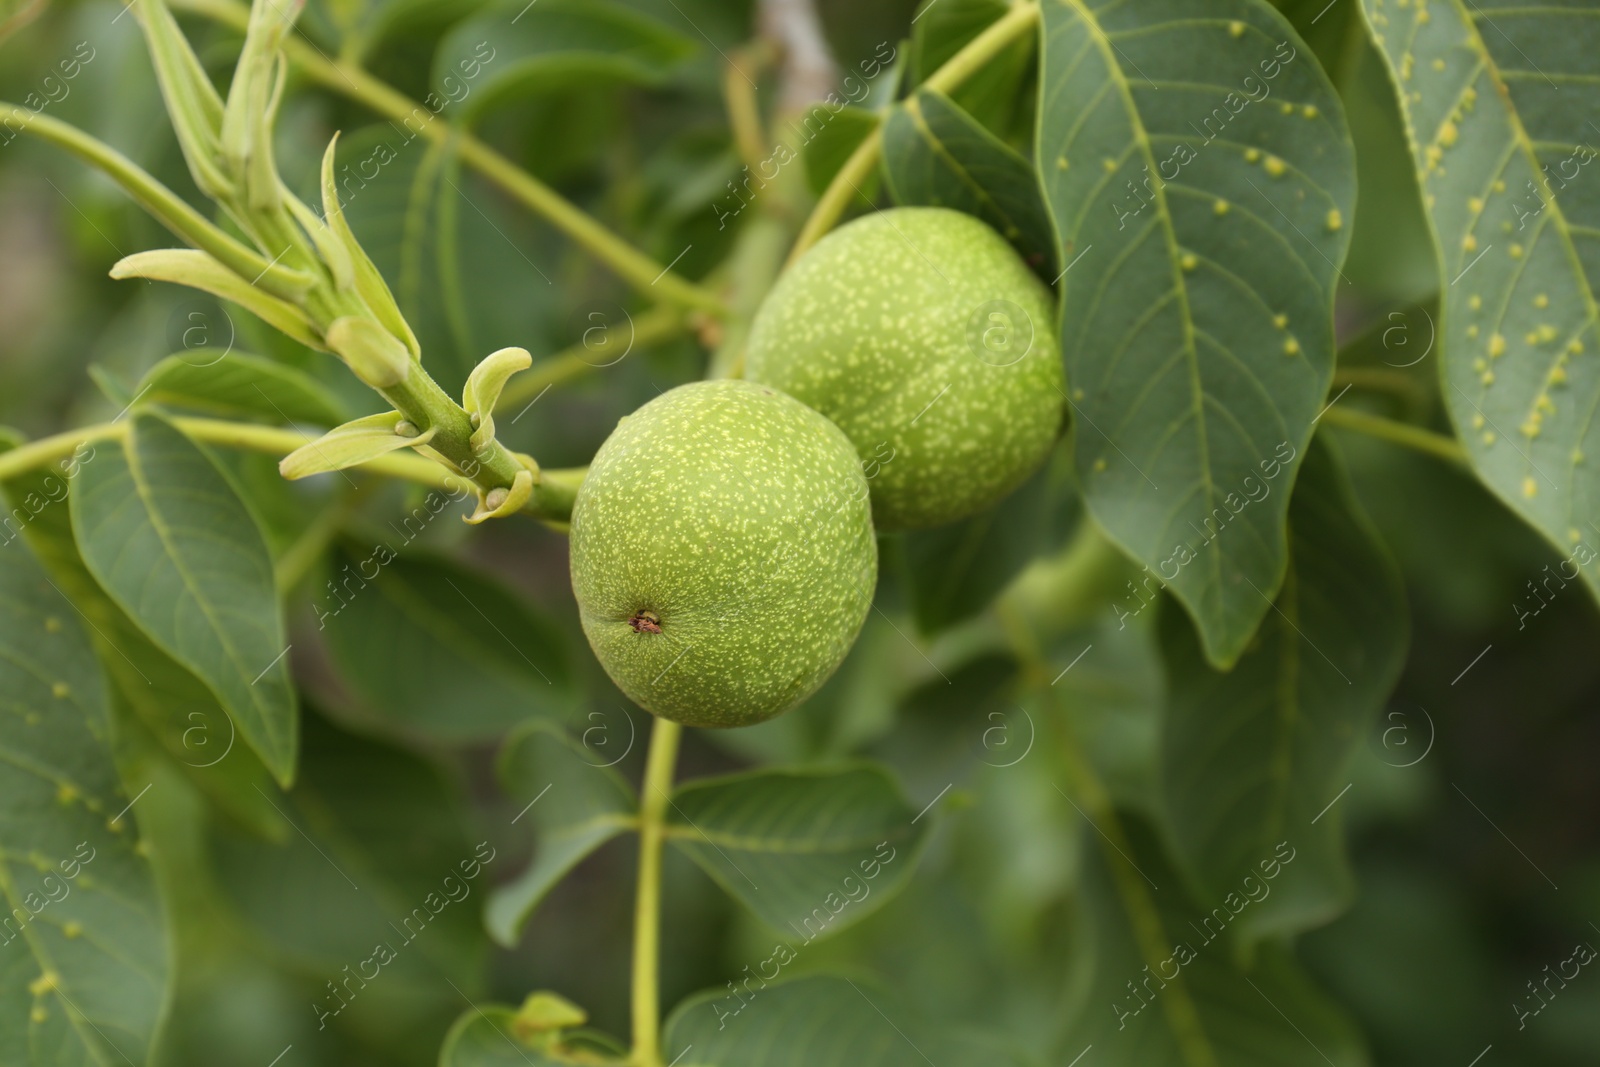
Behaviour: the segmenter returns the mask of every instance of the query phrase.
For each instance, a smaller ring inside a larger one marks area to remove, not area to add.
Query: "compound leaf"
[[[1062,343],[1074,408],[1077,467],[1088,506],[1112,539],[1161,576],[1195,621],[1209,660],[1223,667],[1235,661],[1269,606],[1285,567],[1287,492],[1248,502],[1281,449],[1291,456],[1281,485],[1293,484],[1294,458],[1308,441],[1333,369],[1332,292],[1347,245],[1355,188],[1352,146],[1338,96],[1284,17],[1259,0],[1202,0],[1177,7],[1159,0],[1044,0],[1037,164],[1055,226],[1063,269]]]
[[[734,897],[772,927],[808,941],[840,931],[875,910],[908,882],[930,824],[922,823],[886,770],[872,764],[834,770],[765,770],[691,782],[676,791],[668,811],[667,837]]]
[[[1600,166],[1594,166],[1600,135],[1593,83],[1600,79],[1600,23],[1592,6],[1508,2],[1495,5],[1492,18],[1477,5],[1459,0],[1400,8],[1364,2],[1368,25],[1394,80],[1440,259],[1443,393],[1471,464],[1491,489],[1565,554],[1594,533],[1600,514],[1600,477],[1595,474],[1600,435],[1593,415],[1600,398],[1600,325]],[[1600,590],[1598,572],[1580,567],[1593,591]]]
[[[250,512],[210,458],[163,417],[135,413],[123,439],[96,444],[96,459],[83,465],[69,499],[74,533],[84,563],[107,593],[157,645],[203,681],[233,719],[241,735],[283,783],[293,779],[298,727],[296,700],[286,660],[288,649],[271,554]]]
[[[1163,739],[1162,779],[1165,814],[1176,856],[1204,899],[1221,899],[1248,877],[1261,878],[1256,863],[1287,838],[1299,856],[1259,903],[1253,903],[1232,926],[1242,941],[1299,932],[1331,918],[1353,898],[1354,886],[1343,847],[1340,812],[1330,808],[1350,781],[1345,775],[1373,719],[1398,677],[1407,641],[1404,595],[1398,572],[1358,507],[1330,449],[1316,441],[1306,460],[1290,511],[1290,566],[1277,600],[1250,647],[1228,674],[1208,665],[1186,621],[1170,612],[1162,619],[1169,693]]]
[[[149,862],[136,849],[135,819],[113,764],[106,688],[78,613],[20,544],[0,549],[0,764],[0,898],[6,905],[0,927],[0,1062],[26,1067],[66,1064],[147,1064],[163,1013],[171,967],[165,921]]]

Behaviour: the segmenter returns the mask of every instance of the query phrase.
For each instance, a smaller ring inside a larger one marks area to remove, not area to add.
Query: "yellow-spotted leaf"
[[[170,968],[165,922],[148,860],[138,852],[136,816],[113,765],[106,689],[78,613],[19,542],[0,549],[0,811],[0,967],[0,1062],[10,1067],[146,1065],[162,1017]]]
[[[1222,667],[1237,659],[1267,610],[1285,571],[1288,494],[1335,363],[1331,311],[1356,191],[1352,148],[1339,100],[1313,56],[1283,17],[1262,0],[1042,0],[1043,36],[1036,159],[1059,245],[1062,338],[1073,411],[1077,468],[1087,504],[1110,537],[1151,569],[1195,619],[1208,659]]]
[[[1443,394],[1476,472],[1514,509],[1566,553],[1596,538],[1600,507],[1600,430],[1594,415],[1600,400],[1600,161],[1600,9],[1589,3],[1511,0],[1481,6],[1465,0],[1408,4],[1363,0],[1368,25],[1394,79],[1440,258]],[[1586,569],[1590,587],[1600,590],[1600,574]]]
[[[68,499],[74,533],[84,564],[110,597],[159,648],[204,682],[232,719],[242,737],[284,784],[293,779],[298,737],[298,711],[286,661],[289,650],[270,552],[251,512],[210,457],[163,417],[136,413],[123,439],[97,444],[94,461],[83,463]]]

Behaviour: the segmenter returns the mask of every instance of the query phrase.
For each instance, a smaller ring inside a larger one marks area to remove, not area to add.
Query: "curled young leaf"
[[[479,524],[491,518],[507,517],[516,513],[526,506],[531,498],[534,484],[534,472],[525,468],[516,474],[511,487],[493,489],[482,495],[475,511],[463,520],[470,524]]]
[[[289,454],[278,465],[284,479],[292,480],[355,466],[399,449],[427,443],[435,433],[433,427],[418,434],[413,427],[409,437],[404,431],[411,425],[404,422],[399,412],[387,412],[347,422]]]
[[[312,348],[324,351],[327,347],[303,311],[294,305],[269,294],[235,273],[208,253],[189,249],[165,249],[138,253],[125,257],[112,267],[109,275],[115,279],[139,278],[176,283],[207,292],[240,306],[292,339]]]
[[[506,382],[514,374],[533,365],[531,355],[523,348],[507,347],[494,352],[478,364],[469,375],[463,391],[463,406],[476,427],[471,442],[475,454],[495,440],[493,413]]]
[[[420,344],[378,269],[359,243],[350,227],[339,199],[334,173],[335,157],[339,136],[335,134],[324,154],[321,166],[321,187],[325,222],[331,234],[344,248],[352,265],[356,290],[376,318],[395,336],[403,341],[414,359],[420,359]]]
[[[197,187],[206,195],[221,202],[235,194],[235,187],[222,168],[220,138],[225,104],[163,0],[143,0],[138,5],[139,20],[174,130]]]
[[[348,248],[313,210],[287,190],[282,190],[282,197],[289,210],[312,241],[333,279],[335,288],[341,291],[350,291],[355,285],[354,266]]]

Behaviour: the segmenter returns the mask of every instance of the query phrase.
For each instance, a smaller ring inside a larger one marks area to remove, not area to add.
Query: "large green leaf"
[[[1496,493],[1565,553],[1593,535],[1600,512],[1600,431],[1593,416],[1600,399],[1600,326],[1600,167],[1594,164],[1600,139],[1594,84],[1600,80],[1600,15],[1591,4],[1507,2],[1486,10],[1463,0],[1402,7],[1363,3],[1374,39],[1391,69],[1440,255],[1442,370],[1447,405],[1474,468]],[[1600,589],[1596,570],[1579,564],[1592,590]]]
[[[326,387],[303,372],[272,360],[233,351],[213,360],[200,357],[210,349],[171,355],[152,366],[134,392],[143,401],[193,409],[224,418],[260,419],[275,423],[307,423],[326,426],[336,425],[350,417]]]
[[[137,848],[136,816],[128,811],[140,796],[123,790],[113,764],[106,690],[79,616],[19,542],[0,548],[0,764],[0,895],[5,911],[0,926],[0,1062],[15,1066],[146,1064],[162,1017],[170,970],[166,926],[150,867]]]
[[[1163,621],[1169,696],[1163,735],[1163,798],[1174,851],[1203,899],[1220,899],[1244,885],[1262,885],[1259,863],[1285,840],[1298,854],[1259,903],[1253,903],[1232,926],[1242,942],[1299,931],[1326,921],[1350,902],[1355,888],[1343,847],[1340,811],[1332,806],[1350,785],[1349,768],[1399,674],[1407,643],[1405,600],[1398,572],[1355,502],[1343,472],[1326,445],[1314,441],[1295,491],[1289,518],[1290,564],[1280,595],[1253,643],[1230,672],[1220,673],[1207,663],[1186,621],[1172,612]]]
[[[280,782],[293,778],[298,727],[296,703],[286,660],[288,649],[270,553],[256,523],[225,477],[199,447],[158,415],[135,414],[123,440],[96,445],[96,459],[83,465],[69,499],[77,545],[88,568],[108,594],[160,648],[201,679],[231,716],[244,740],[258,752]]]
[[[921,821],[888,773],[873,764],[834,770],[766,770],[692,782],[676,790],[668,812],[667,839],[697,862],[723,888],[773,928],[807,941],[840,931],[880,907],[909,880],[932,820]]]
[[[1084,870],[1077,917],[1088,942],[1062,1031],[1060,1062],[1066,1062],[1093,1046],[1093,1062],[1111,1067],[1300,1067],[1325,1063],[1335,1067],[1365,1067],[1369,1062],[1356,1029],[1327,997],[1313,985],[1281,946],[1262,946],[1249,970],[1236,966],[1228,929],[1243,893],[1195,904],[1185,893],[1178,873],[1168,866],[1151,832],[1139,821],[1129,818],[1127,848],[1114,850],[1097,834],[1084,835]]]
[[[1044,0],[1037,162],[1060,245],[1063,349],[1072,395],[1078,468],[1087,503],[1111,537],[1161,576],[1196,621],[1209,659],[1224,667],[1236,659],[1270,605],[1285,566],[1287,491],[1330,380],[1334,359],[1331,307],[1354,201],[1353,154],[1339,99],[1284,17],[1259,0],[1202,0],[1176,7],[1161,0]],[[1264,482],[1271,492],[1252,503]]]
[[[565,717],[572,714],[577,698],[568,641],[559,627],[503,587],[480,574],[438,558],[400,556],[386,543],[360,553],[348,547],[335,554],[333,588],[318,593],[314,609],[340,675],[385,726],[434,740],[457,742],[497,737],[515,725],[536,716]],[[403,520],[404,537],[416,537],[437,512],[427,501]],[[448,496],[436,491],[424,500],[438,502],[440,514],[447,515]]]
[[[498,775],[509,796],[522,808],[512,821],[526,818],[536,831],[535,859],[521,876],[493,891],[484,920],[492,937],[501,944],[514,947],[528,919],[545,895],[578,863],[602,845],[637,825],[637,799],[612,765],[630,752],[634,735],[630,718],[628,738],[616,737],[621,725],[596,720],[594,743],[577,744],[556,726],[534,722],[507,741],[498,761]]]
[[[458,24],[442,39],[435,57],[433,79],[441,106],[453,100],[470,115],[509,95],[545,89],[569,87],[575,82],[657,85],[668,79],[681,63],[700,49],[697,42],[658,21],[612,0],[541,0],[536,4],[507,0]]]
[[[230,907],[271,949],[277,960],[320,979],[311,1011],[342,1015],[339,1002],[320,980],[364,972],[367,985],[343,988],[361,995],[349,1004],[359,1015],[387,997],[391,1024],[416,1026],[433,1041],[462,1007],[461,995],[477,996],[488,943],[478,922],[481,899],[504,861],[492,843],[468,835],[455,791],[436,767],[408,752],[340,731],[318,715],[307,714],[302,776],[291,794],[272,790],[270,798],[294,829],[282,842],[267,843],[215,823],[206,843],[211,869]]]
[[[898,204],[948,207],[977,216],[1006,237],[1035,269],[1045,270],[1053,263],[1056,250],[1048,213],[1031,163],[985,128],[947,96],[935,90],[922,89],[893,108],[883,128],[883,160],[890,191]]]
[[[1016,1051],[986,1036],[960,1032],[916,1016],[891,993],[871,981],[829,976],[812,976],[777,983],[766,977],[744,979],[741,994],[715,989],[690,998],[675,1010],[666,1025],[664,1057],[682,1067],[927,1067],[1019,1067],[1026,1062]],[[770,965],[774,979],[796,954],[779,951],[759,966],[763,976]]]
[[[14,501],[33,516],[21,532],[61,592],[70,599],[90,628],[90,636],[109,681],[129,713],[118,720],[130,729],[143,728],[181,766],[186,777],[229,814],[268,837],[279,837],[290,830],[257,790],[271,782],[270,772],[249,746],[237,743],[237,728],[207,686],[158,647],[101,588],[84,563],[73,537],[68,505],[60,499],[69,480],[50,470],[35,470],[6,481],[0,500]],[[74,470],[94,461],[97,452],[90,446],[79,450],[68,466]]]

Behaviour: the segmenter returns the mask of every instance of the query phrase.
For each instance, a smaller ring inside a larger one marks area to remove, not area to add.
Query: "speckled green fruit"
[[[727,380],[689,384],[669,391],[622,420],[597,454],[575,500],[571,526],[571,577],[585,634],[608,675],[635,703],[661,717],[696,727],[733,727],[759,723],[788,709],[815,691],[839,665],[859,631],[876,589],[877,552],[867,487],[855,450],[838,428],[816,411],[767,386]]]
[[[866,216],[835,231],[812,248],[780,279],[753,322],[746,359],[746,378],[777,387],[830,417],[856,445],[870,481],[875,519],[881,530],[925,528],[964,518],[1002,499],[1042,463],[1057,436],[1065,402],[1053,297],[997,232],[966,214],[939,208],[898,208]]]

